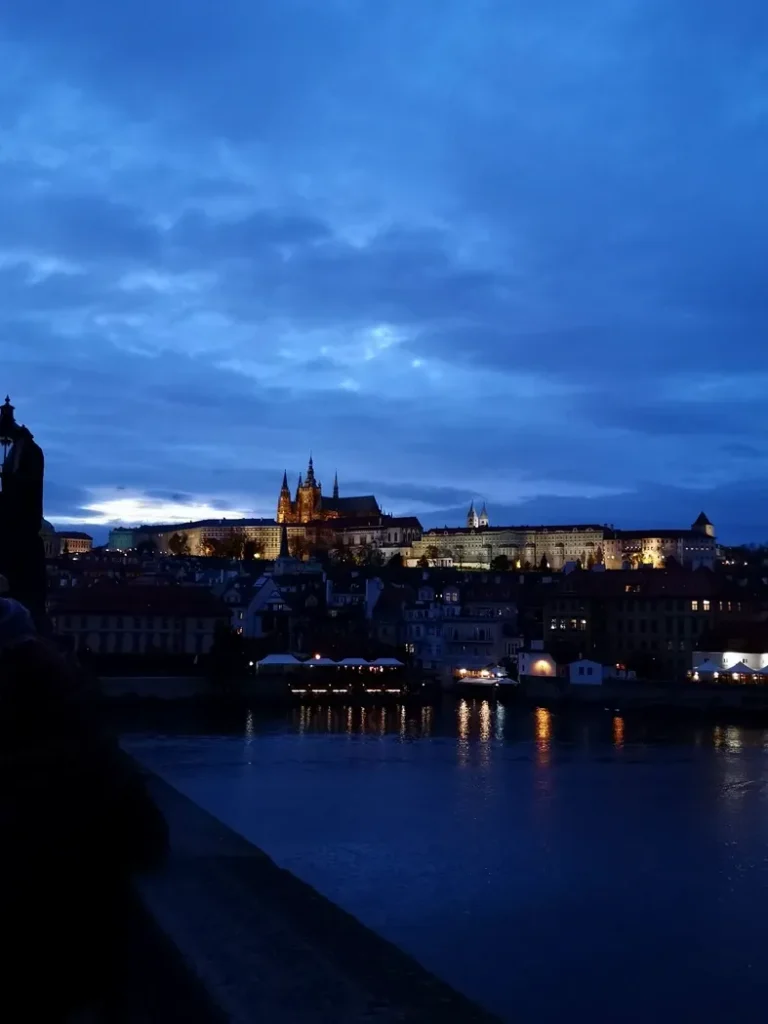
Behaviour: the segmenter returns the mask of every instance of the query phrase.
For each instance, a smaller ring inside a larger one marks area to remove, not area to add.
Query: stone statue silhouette
[[[43,516],[44,453],[27,427],[16,423],[14,409],[8,396],[0,410],[0,442],[5,450],[0,477],[0,572],[8,582],[8,595],[27,606],[40,629],[45,624],[45,600],[46,578],[44,546],[40,533]]]

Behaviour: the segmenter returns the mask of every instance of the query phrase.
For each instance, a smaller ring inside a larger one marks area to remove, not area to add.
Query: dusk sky
[[[158,521],[238,512],[272,517],[284,468],[294,484],[311,451],[326,490],[338,468],[342,494],[375,493],[386,511],[419,514],[425,524],[460,522],[472,497],[487,500],[492,523],[613,522],[624,527],[688,525],[704,508],[725,540],[768,540],[768,95],[768,2],[759,0],[172,0],[112,4],[97,0],[27,0],[4,6],[0,30],[0,383],[47,453],[46,515],[59,522]]]

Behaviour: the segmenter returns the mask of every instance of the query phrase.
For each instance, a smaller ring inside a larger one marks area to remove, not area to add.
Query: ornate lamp
[[[0,444],[3,448],[3,462],[18,430],[18,425],[15,420],[15,407],[11,404],[9,396],[6,396],[5,402],[0,408]]]

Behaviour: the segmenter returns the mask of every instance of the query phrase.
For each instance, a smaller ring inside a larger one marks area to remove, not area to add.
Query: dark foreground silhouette
[[[48,643],[28,634],[16,603],[0,600],[0,916],[6,940],[0,968],[4,1004],[10,1019],[66,1021],[74,1011],[92,1006],[102,1019],[119,1020],[125,992],[133,902],[130,880],[136,873],[158,867],[165,858],[168,843],[166,823],[147,794],[142,777],[103,728],[80,674],[68,665]]]

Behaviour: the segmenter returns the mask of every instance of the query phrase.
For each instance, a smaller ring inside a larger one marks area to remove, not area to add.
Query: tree
[[[526,560],[523,563],[522,567],[523,571],[529,571],[532,569],[532,565],[530,561]]]
[[[243,559],[247,561],[263,557],[265,552],[265,547],[263,541],[249,539],[244,543],[243,552]]]
[[[295,535],[289,538],[289,551],[292,556],[297,559],[304,560],[309,557],[310,549],[310,545],[306,538],[300,535]]]
[[[190,548],[188,534],[175,532],[168,541],[168,546],[171,554],[177,557],[186,556],[190,555]]]
[[[426,554],[423,554],[418,560],[418,566],[422,568],[429,568],[430,564],[429,560]]]
[[[594,552],[590,551],[588,555],[587,560],[586,566],[589,571],[594,567],[596,563],[595,556]]]
[[[595,553],[595,564],[600,565],[604,564],[604,553],[602,547],[598,546]]]
[[[508,571],[510,568],[510,561],[507,555],[501,554],[492,559],[491,565],[491,569],[498,571]]]
[[[144,557],[154,555],[157,551],[157,544],[153,539],[149,538],[140,542],[137,546],[136,550],[139,555]]]
[[[228,538],[222,543],[221,553],[224,557],[242,560],[247,537],[241,529],[233,529],[230,533]]]
[[[549,569],[549,564],[547,559],[546,554],[543,554],[540,561],[539,566],[539,570],[545,571]]]
[[[355,556],[352,548],[348,545],[340,545],[331,549],[329,553],[332,561],[337,564],[347,565],[351,565],[355,564]]]
[[[384,561],[382,553],[377,547],[369,543],[365,542],[357,547],[354,551],[354,559],[356,564],[362,566],[381,566]]]
[[[465,548],[464,545],[456,545],[456,559],[458,563],[459,568],[461,568],[463,564],[465,552]]]
[[[434,545],[429,545],[426,550],[426,555],[428,559],[432,562],[436,562],[440,557],[440,550],[438,546]]]

